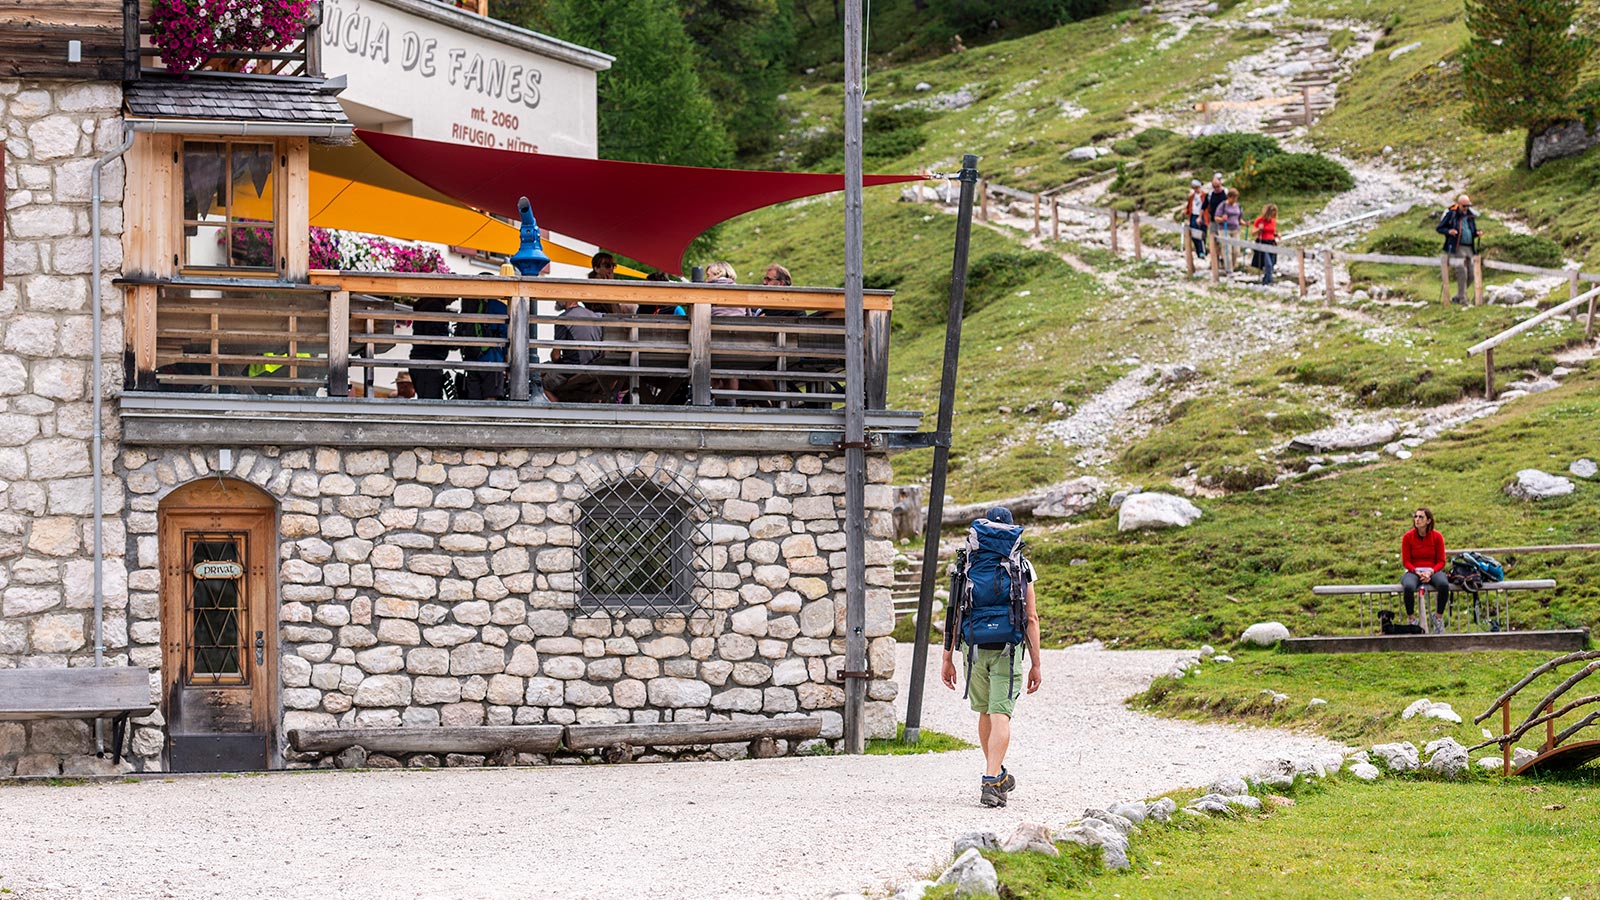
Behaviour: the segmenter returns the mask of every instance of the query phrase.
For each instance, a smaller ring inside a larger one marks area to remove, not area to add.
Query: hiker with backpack
[[[1441,533],[1435,529],[1433,513],[1428,508],[1417,508],[1413,515],[1414,526],[1402,536],[1401,559],[1405,569],[1401,581],[1404,606],[1411,625],[1419,624],[1415,611],[1415,595],[1421,585],[1426,584],[1435,592],[1436,611],[1425,629],[1427,633],[1444,634],[1443,614],[1449,601],[1451,587],[1446,570],[1447,557],[1444,540]]]
[[[1021,685],[1018,678],[1019,651],[1025,650],[1030,663],[1025,680],[1028,694],[1036,692],[1042,683],[1039,622],[1032,583],[1036,577],[1032,564],[1026,559],[1021,527],[1015,525],[1009,509],[997,506],[972,523],[965,548],[957,554],[946,618],[942,673],[943,683],[952,690],[956,688],[957,672],[954,655],[959,643],[966,670],[966,695],[973,710],[979,713],[978,733],[986,764],[980,787],[980,803],[987,807],[1004,807],[1017,779],[1003,767],[1010,740],[1010,724]]]
[[[1474,285],[1475,274],[1473,257],[1476,253],[1480,234],[1476,215],[1468,195],[1461,194],[1454,205],[1441,215],[1435,230],[1444,237],[1443,252],[1448,255],[1450,269],[1460,271],[1455,279],[1456,283],[1454,303],[1467,304],[1467,290]]]

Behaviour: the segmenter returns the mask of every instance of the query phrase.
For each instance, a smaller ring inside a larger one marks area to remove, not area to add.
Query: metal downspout
[[[103,628],[104,606],[103,583],[103,443],[102,298],[101,215],[103,166],[130,150],[134,140],[134,131],[126,122],[123,126],[123,142],[118,148],[96,160],[91,168],[92,346],[91,394],[92,398],[92,475],[94,502],[93,511],[93,584],[94,666],[102,667],[105,647]]]

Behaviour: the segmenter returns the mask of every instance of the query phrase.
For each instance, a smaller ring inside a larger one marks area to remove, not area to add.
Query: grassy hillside
[[[1199,502],[1206,516],[1184,531],[1122,535],[1105,505],[1053,530],[1033,529],[1047,642],[1057,645],[1095,637],[1137,647],[1227,641],[1252,621],[1278,618],[1296,632],[1347,632],[1356,622],[1352,603],[1320,603],[1308,590],[1317,583],[1379,579],[1398,571],[1398,540],[1413,506],[1431,505],[1451,546],[1600,542],[1600,484],[1579,481],[1573,496],[1534,505],[1509,500],[1501,490],[1521,467],[1562,473],[1573,459],[1600,454],[1600,373],[1574,374],[1560,389],[1515,401],[1496,414],[1418,448],[1413,458],[1328,470],[1262,493],[1247,490],[1310,464],[1305,455],[1286,449],[1288,438],[1358,413],[1382,413],[1405,419],[1428,407],[1482,395],[1482,362],[1464,349],[1530,314],[1526,308],[1438,306],[1436,272],[1356,266],[1357,285],[1405,302],[1343,302],[1334,310],[1234,289],[1191,288],[1168,271],[1069,244],[1053,249],[1094,265],[1097,274],[1082,273],[1055,253],[1025,249],[1018,233],[976,226],[948,493],[963,502],[1010,495],[1081,473],[1079,452],[1045,431],[1140,365],[1198,360],[1198,378],[1181,388],[1162,388],[1134,407],[1149,429],[1113,435],[1114,459],[1096,472],[1112,482],[1165,490],[1173,478],[1195,479],[1236,492]],[[868,167],[883,172],[952,167],[963,151],[980,153],[982,170],[1004,184],[1035,190],[1122,166],[1127,200],[1159,209],[1183,191],[1186,137],[1134,137],[1153,121],[1181,122],[1194,92],[1209,88],[1231,60],[1270,47],[1271,34],[1198,27],[1181,39],[1154,16],[1124,12],[925,61],[875,69],[869,78]],[[1508,257],[1527,262],[1564,256],[1600,269],[1600,151],[1528,172],[1515,170],[1521,137],[1484,135],[1459,125],[1465,110],[1451,62],[1464,33],[1455,2],[1334,0],[1294,13],[1362,20],[1388,30],[1339,90],[1339,105],[1312,129],[1311,143],[1355,159],[1384,156],[1445,193],[1464,185],[1479,195],[1491,237]],[[866,194],[867,284],[897,289],[891,367],[891,406],[934,412],[954,222],[936,207],[897,202],[894,188]],[[729,224],[721,250],[743,273],[783,261],[802,283],[841,284],[841,203],[830,198],[759,211]],[[1519,600],[1517,625],[1600,625],[1600,553],[1513,558],[1514,575],[1556,577],[1561,588]],[[812,81],[787,95],[794,123],[784,157],[824,168],[837,160],[838,85]],[[1581,328],[1559,319],[1496,350],[1497,381],[1548,371],[1582,338]],[[1366,239],[1371,247],[1418,253],[1436,237],[1417,214],[1387,223]],[[897,481],[926,479],[931,453],[897,456]],[[1287,343],[1254,346],[1245,334],[1275,318],[1291,333]],[[1499,219],[1520,215],[1549,240],[1510,239]],[[1066,151],[1091,142],[1115,151],[1093,162],[1067,160]],[[1318,210],[1331,190],[1286,202],[1292,216]],[[965,91],[974,101],[946,110],[929,99]],[[1244,2],[1222,14],[1239,18],[1260,3]],[[1388,53],[1415,41],[1422,45],[1390,61]]]

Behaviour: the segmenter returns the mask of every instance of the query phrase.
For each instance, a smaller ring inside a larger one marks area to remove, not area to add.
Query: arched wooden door
[[[164,685],[163,706],[168,728],[168,766],[171,771],[248,771],[268,768],[272,755],[276,692],[275,503],[269,495],[244,482],[212,478],[182,486],[162,501],[159,510]]]

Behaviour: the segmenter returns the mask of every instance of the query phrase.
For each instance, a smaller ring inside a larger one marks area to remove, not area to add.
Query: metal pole
[[[846,653],[844,677],[844,753],[857,754],[865,751],[864,709],[867,683],[865,616],[864,482],[866,477],[864,415],[863,225],[862,220],[863,17],[861,0],[847,0],[844,48],[845,66],[845,303],[846,351],[845,451],[846,461]]]
[[[906,718],[905,742],[912,745],[919,741],[920,721],[931,626],[933,592],[937,577],[938,552],[951,432],[972,219],[974,187],[978,180],[977,155],[964,155],[960,179],[961,187],[949,295],[949,305],[940,397],[934,441],[934,453],[920,590],[916,618],[914,649]]]

